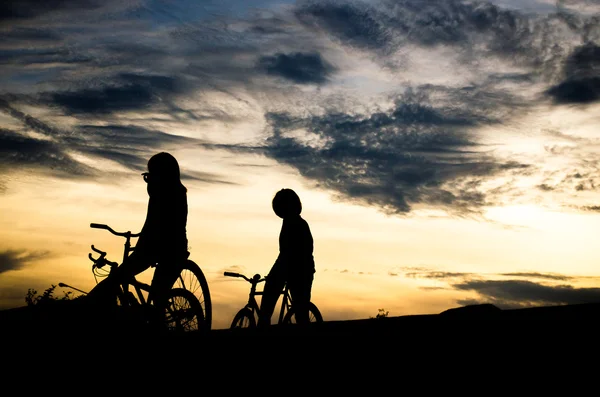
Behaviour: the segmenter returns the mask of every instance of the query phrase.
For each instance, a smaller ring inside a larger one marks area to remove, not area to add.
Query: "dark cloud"
[[[516,11],[501,8],[489,3],[452,0],[435,2],[416,0],[403,0],[399,1],[382,1],[368,5],[362,2],[354,2],[314,1],[302,3],[296,12],[298,19],[311,27],[324,30],[336,37],[344,44],[360,48],[389,52],[394,51],[406,44],[415,43],[424,46],[449,45],[468,50],[476,43],[484,46],[488,53],[516,58],[531,58],[535,32],[529,17]]]
[[[437,279],[442,280],[460,278],[469,278],[475,275],[473,273],[457,272],[447,272],[439,271],[423,270],[421,271],[409,271],[405,272],[405,276],[410,278],[414,278]]]
[[[535,272],[515,272],[511,273],[501,273],[500,276],[513,277],[534,278],[543,279],[556,280],[560,280],[560,281],[573,279],[574,277],[558,274],[541,273]]]
[[[70,151],[111,159],[133,170],[142,169],[149,151],[165,146],[195,145],[195,142],[117,121],[129,111],[185,123],[211,118],[226,122],[242,112],[210,103],[193,103],[194,112],[182,106],[201,96],[204,91],[222,93],[253,110],[264,105],[272,90],[281,89],[292,104],[303,102],[304,88],[288,84],[325,84],[345,65],[340,60],[357,55],[355,51],[344,51],[346,46],[363,50],[376,62],[404,70],[415,47],[430,49],[444,46],[452,51],[475,83],[458,87],[426,85],[404,92],[410,80],[391,85],[393,108],[360,113],[341,105],[336,108],[316,97],[310,105],[320,109],[319,116],[306,116],[305,109],[285,109],[286,104],[269,105],[266,116],[272,134],[263,147],[220,146],[232,150],[259,152],[295,168],[316,184],[349,200],[379,207],[389,213],[406,213],[419,204],[443,208],[461,215],[477,214],[483,206],[494,204],[500,193],[484,190],[486,180],[500,175],[517,176],[530,170],[532,165],[497,158],[480,143],[479,126],[508,123],[514,115],[531,105],[519,99],[520,90],[533,88],[541,74],[554,79],[557,71],[568,76],[553,81],[555,92],[569,92],[570,79],[585,79],[593,98],[597,55],[592,18],[561,13],[534,16],[482,2],[401,0],[372,2],[302,1],[284,10],[251,14],[235,19],[222,15],[195,24],[191,18],[176,20],[164,9],[147,9],[140,20],[134,20],[124,4],[107,18],[103,2],[90,1],[75,5],[54,1],[40,5],[33,1],[3,8],[7,18],[23,20],[60,10],[62,17],[44,19],[44,23],[15,24],[5,32],[20,43],[49,41],[56,45],[19,46],[2,51],[6,80],[20,90],[18,82],[43,81],[40,102],[59,114],[71,116],[69,132],[55,128],[13,106],[4,109],[30,129],[51,137],[48,150],[55,158]],[[83,11],[93,9],[100,23],[87,26],[75,17]],[[503,61],[493,73],[478,66],[483,58]],[[290,136],[295,130],[308,131],[313,143]],[[35,67],[35,77],[20,71],[22,66]],[[574,50],[572,46],[585,36],[589,44]],[[202,175],[201,180],[225,180],[219,176]],[[44,65],[54,68],[46,74],[39,72]],[[281,78],[266,81],[264,73]],[[78,24],[69,25],[65,16]]]
[[[16,42],[22,46],[28,45],[27,46],[47,44],[59,41],[63,38],[60,34],[52,30],[30,27],[15,27],[15,28],[4,32],[0,38],[0,48],[6,47],[8,45],[13,46]],[[2,52],[2,61],[3,63],[7,62],[7,58],[10,54],[6,52]],[[21,46],[20,52],[21,54],[25,51]],[[15,51],[14,55],[18,55],[20,53]]]
[[[17,49],[9,49],[0,51],[2,58],[0,63],[26,67],[59,64],[83,64],[91,61],[91,57],[81,54],[75,54],[66,48],[58,47],[42,48],[38,47],[25,49],[21,48]],[[27,45],[31,45],[29,39]]]
[[[301,118],[285,113],[269,114],[267,118],[272,128],[273,135],[268,138],[265,153],[272,158],[297,168],[302,175],[314,181],[321,187],[338,192],[347,199],[377,206],[389,213],[407,213],[413,204],[421,203],[444,208],[456,213],[467,214],[490,202],[480,187],[481,182],[490,177],[505,172],[521,173],[528,165],[509,161],[501,162],[485,153],[473,139],[469,132],[472,127],[482,123],[494,122],[494,113],[487,114],[487,106],[491,105],[485,94],[469,87],[470,93],[463,92],[463,102],[455,101],[456,91],[440,87],[424,87],[422,91],[410,93],[397,98],[395,107],[390,111],[361,116],[333,112],[320,116]],[[304,130],[316,137],[317,144],[310,144],[286,135],[295,130]],[[435,102],[429,99],[428,93],[446,94],[449,103]],[[470,102],[475,97],[479,102]]]
[[[45,251],[10,250],[9,250],[0,251],[0,274],[9,271],[14,270],[18,270],[30,263],[47,257],[49,256],[49,253]]]
[[[78,130],[82,141],[79,147],[84,148],[84,144],[89,142],[90,146],[102,149],[119,148],[128,149],[132,151],[139,149],[156,149],[165,146],[175,146],[184,145],[191,146],[203,142],[198,139],[170,134],[157,130],[150,129],[135,125],[122,125],[116,124],[99,126],[91,125],[81,125]],[[77,141],[72,142],[77,143]]]
[[[467,305],[487,303],[491,303],[504,309],[525,307],[600,302],[600,288],[576,288],[568,284],[556,285],[550,285],[532,281],[530,280],[535,279],[551,282],[575,281],[588,277],[577,277],[554,273],[530,272],[509,272],[490,275],[474,273],[438,271],[434,269],[425,267],[417,268],[407,267],[401,269],[406,277],[433,280],[444,282],[445,286],[421,286],[420,289],[427,290],[439,290],[437,289],[476,292],[480,297],[460,299],[456,302],[462,305]],[[496,276],[506,277],[511,279],[489,279]]]
[[[67,178],[80,177],[93,178],[101,176],[103,172],[74,159],[69,153],[79,153],[97,158],[110,160],[137,172],[145,171],[148,158],[156,152],[186,146],[199,146],[203,141],[192,138],[170,134],[133,125],[81,125],[69,130],[54,127],[18,109],[6,100],[0,99],[0,109],[22,123],[23,131],[0,129],[0,165],[6,172],[13,168],[24,167]],[[194,171],[182,170],[182,179],[210,183],[232,183],[221,175]],[[29,130],[43,136],[36,139],[26,134]]]
[[[344,43],[361,48],[381,48],[387,46],[390,40],[390,35],[387,33],[386,28],[380,21],[381,17],[375,8],[369,6],[365,3],[360,4],[348,3],[336,3],[325,1],[323,2],[306,2],[299,7],[296,11],[296,15],[298,19],[310,27],[323,29],[331,33]]]
[[[411,278],[446,280],[450,280],[460,278],[470,281],[476,279],[481,279],[483,275],[474,273],[464,272],[455,272],[439,271],[431,268],[423,267],[406,267],[401,269],[405,276]],[[577,278],[576,277],[553,273],[527,272],[508,272],[506,273],[499,273],[498,276],[508,277],[533,278],[558,281],[573,280]]]
[[[170,148],[198,146],[202,141],[197,139],[169,134],[160,131],[148,129],[133,125],[118,125],[98,126],[84,125],[79,128],[79,138],[68,140],[71,147],[79,152],[89,154],[114,161],[130,169],[137,171],[145,171],[148,159],[152,153]],[[181,174],[182,180],[195,181],[209,183],[215,183],[232,184],[233,182],[218,174],[195,171],[182,170]]]
[[[326,82],[334,69],[331,65],[324,61],[319,53],[299,53],[284,54],[280,53],[270,56],[264,56],[259,61],[259,67],[263,69],[269,74],[279,76],[299,84],[312,84],[310,83],[322,84]]]
[[[99,8],[103,5],[104,1],[98,0],[81,0],[75,1],[53,0],[4,0],[0,5],[0,20],[23,19],[35,17],[44,14],[50,13],[54,11],[75,10],[82,10]]]
[[[554,98],[555,102],[559,104],[580,104],[591,103],[600,100],[600,77],[592,77],[594,78],[574,79],[570,79],[559,84],[551,88],[547,91],[548,95]]]
[[[184,183],[187,181],[194,181],[206,183],[211,183],[231,185],[238,185],[238,183],[230,180],[226,177],[218,174],[205,172],[195,171],[182,171],[181,178]]]
[[[326,0],[301,2],[295,11],[299,21],[311,29],[319,30],[336,38],[343,45],[371,51],[375,54],[374,60],[387,67],[402,68],[410,64],[411,50],[415,45],[428,48],[451,48],[464,66],[476,70],[482,59],[497,59],[505,64],[525,68],[530,81],[540,81],[554,85],[547,93],[558,101],[582,103],[598,100],[598,82],[593,76],[564,79],[557,84],[557,78],[562,73],[565,60],[573,50],[575,42],[590,42],[596,45],[600,42],[600,15],[573,14],[561,9],[551,13],[534,14],[499,6],[489,2],[450,0],[445,1],[387,0],[369,3],[355,1],[339,2]],[[585,53],[571,59],[576,62],[588,62],[593,54]]]
[[[90,89],[86,89],[74,92],[65,92],[52,94],[52,101],[70,113],[108,113],[117,110],[126,110],[142,108],[153,101],[152,93],[147,88],[137,85],[132,85],[123,87],[108,87],[94,90]]]
[[[593,43],[587,43],[574,49],[571,55],[565,60],[565,69],[564,73],[566,77],[575,78],[592,77],[600,75],[600,46]]]
[[[96,174],[95,170],[75,160],[65,152],[63,148],[51,140],[46,140],[31,138],[13,131],[0,128],[0,168],[5,172],[24,167],[29,168],[34,168],[43,173],[50,173],[59,176],[72,178],[77,177],[90,177]]]
[[[600,288],[575,288],[569,285],[561,285],[553,286],[545,285],[523,280],[474,280],[461,283],[453,284],[454,289],[465,291],[472,291],[477,293],[482,296],[481,302],[491,303],[502,308],[508,308],[532,306],[575,304],[600,302]]]
[[[16,108],[7,100],[0,98],[0,111],[3,111],[15,119],[21,122],[25,127],[50,138],[57,138],[66,134],[64,132]]]
[[[547,90],[547,94],[553,98],[556,103],[581,103],[581,104],[594,102],[600,100],[600,46],[593,43],[587,43],[574,49],[574,50],[565,61],[563,74],[565,80]]]
[[[455,107],[434,106],[426,103],[412,103],[399,100],[392,112],[381,112],[361,117],[342,113],[335,113],[306,118],[295,117],[287,113],[271,113],[267,118],[272,128],[272,135],[268,138],[264,147],[244,147],[225,145],[211,145],[212,147],[238,151],[259,151],[281,162],[295,167],[305,177],[315,182],[317,186],[337,192],[347,200],[375,206],[388,213],[408,213],[416,203],[447,209],[451,213],[462,215],[476,215],[481,207],[493,202],[493,191],[487,195],[479,186],[488,178],[502,174],[517,175],[526,171],[531,165],[510,161],[499,161],[488,154],[470,138],[469,129],[486,116]],[[286,134],[302,129],[316,137],[316,143],[305,142]]]
[[[83,125],[78,130],[78,137],[67,141],[71,148],[82,153],[105,159],[111,160],[125,167],[135,171],[145,171],[149,157],[156,152],[171,148],[199,146],[203,141],[197,139],[169,134],[156,130],[152,130],[133,125],[117,125],[99,126]],[[194,181],[208,183],[216,183],[233,184],[227,178],[219,174],[187,170],[182,169],[181,176],[184,181]]]
[[[123,84],[118,86],[108,86],[92,89],[86,88],[69,92],[60,92],[49,94],[49,101],[63,108],[67,113],[94,114],[99,114],[130,110],[141,109],[161,100],[162,95],[171,95],[183,90],[183,85],[178,82],[176,78],[168,76],[161,76],[143,75],[128,73],[121,73],[114,80]]]
[[[255,34],[262,35],[283,34],[287,33],[286,32],[285,30],[281,28],[276,26],[264,25],[255,25],[248,29],[248,32]]]

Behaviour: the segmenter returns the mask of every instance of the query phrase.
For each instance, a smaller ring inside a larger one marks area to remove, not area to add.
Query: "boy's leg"
[[[265,284],[259,310],[259,315],[258,326],[263,327],[267,326],[271,324],[271,318],[277,302],[286,282],[285,275],[276,262],[266,278]]]
[[[311,298],[311,292],[314,275],[313,274],[307,275],[296,275],[291,278],[288,284],[293,303],[293,307],[295,312],[296,324],[305,325],[309,324],[309,305]]]

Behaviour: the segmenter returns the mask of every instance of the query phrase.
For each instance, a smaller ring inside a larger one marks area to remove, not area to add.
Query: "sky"
[[[108,253],[109,260],[121,258],[123,239],[89,227],[90,222],[109,224],[114,230],[139,232],[144,222],[148,197],[142,176],[150,156],[165,150],[178,158],[188,195],[189,212],[187,229],[191,256],[207,276],[213,303],[213,328],[227,328],[236,312],[247,302],[249,284],[222,276],[224,271],[266,275],[277,256],[281,221],[270,208],[273,195],[283,187],[297,191],[315,242],[316,273],[311,296],[327,321],[374,317],[382,307],[392,316],[436,313],[466,304],[491,303],[503,309],[600,301],[600,252],[595,236],[600,227],[600,0],[471,2],[454,0],[294,1],[83,0],[79,2],[7,0],[0,7],[0,309],[23,306],[28,288],[40,291],[62,282],[87,291],[96,284],[87,255],[92,244]],[[152,269],[139,278],[150,280]]]

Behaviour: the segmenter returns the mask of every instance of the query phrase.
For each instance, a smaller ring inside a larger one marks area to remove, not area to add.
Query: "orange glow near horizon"
[[[249,287],[244,281],[227,279],[222,275],[224,270],[235,269],[248,275],[267,273],[276,257],[280,220],[271,212],[270,199],[279,186],[295,188],[303,202],[303,216],[309,222],[315,241],[315,257],[317,268],[313,289],[313,299],[328,319],[354,319],[375,316],[380,307],[395,315],[436,313],[455,306],[458,299],[465,299],[465,294],[451,289],[443,279],[422,279],[408,275],[413,269],[488,274],[516,272],[564,273],[581,277],[591,277],[585,285],[595,285],[594,278],[600,276],[597,265],[600,255],[594,248],[592,233],[600,221],[600,216],[550,212],[535,206],[511,206],[492,208],[487,213],[488,222],[464,219],[390,216],[369,208],[335,201],[325,192],[307,188],[300,177],[283,168],[278,175],[271,167],[270,177],[247,175],[248,184],[215,186],[210,191],[188,184],[189,217],[188,225],[191,259],[200,265],[208,280],[215,308],[214,328],[226,328],[237,310],[245,304]],[[1,300],[2,308],[22,306],[28,287],[40,292],[51,285],[63,282],[87,291],[95,284],[88,257],[90,243],[110,253],[108,257],[116,261],[122,254],[122,239],[105,231],[88,228],[90,222],[105,223],[117,230],[139,232],[145,216],[147,197],[143,181],[135,174],[113,184],[103,186],[70,181],[17,178],[0,204],[4,215],[0,235],[3,247],[28,247],[27,252],[41,253],[22,269],[3,273],[0,280],[12,297]],[[149,282],[152,269],[140,277]]]

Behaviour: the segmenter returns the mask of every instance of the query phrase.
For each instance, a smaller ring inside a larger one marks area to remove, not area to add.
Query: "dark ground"
[[[594,380],[594,394],[597,390],[596,377],[600,337],[598,331],[600,303],[511,310],[502,310],[490,305],[471,306],[449,310],[439,314],[406,316],[344,321],[327,321],[301,329],[295,326],[273,326],[267,330],[213,330],[207,333],[157,334],[142,328],[128,316],[111,315],[99,319],[65,306],[32,307],[0,311],[0,330],[4,347],[0,360],[3,364],[3,380],[14,381],[21,387],[28,384],[22,373],[35,374],[31,379],[46,379],[30,384],[59,392],[62,388],[92,391],[101,386],[136,388],[140,385],[160,384],[163,389],[176,383],[177,389],[206,395],[207,388],[219,388],[222,392],[236,390],[243,393],[262,386],[276,395],[279,387],[301,391],[310,385],[311,390],[329,390],[328,394],[372,394],[377,390],[405,395],[428,395],[441,388],[444,395],[475,391],[477,395],[498,395],[497,389],[510,384],[513,392],[523,395],[522,385],[534,388],[537,395],[541,386],[552,389],[556,383],[573,382],[575,386]],[[298,382],[297,375],[309,383]]]
[[[214,343],[252,343],[257,340],[266,340],[270,338],[309,338],[330,343],[352,340],[357,347],[362,343],[384,342],[387,338],[409,341],[413,344],[430,342],[433,335],[438,344],[451,343],[445,338],[449,337],[465,342],[482,338],[499,341],[552,340],[554,347],[574,342],[567,337],[576,336],[578,342],[588,341],[595,343],[600,316],[600,303],[502,310],[492,305],[477,305],[451,309],[439,314],[416,315],[341,321],[326,321],[320,324],[313,324],[303,329],[296,326],[272,326],[267,330],[213,330],[208,333],[189,333],[185,335],[156,335],[141,326],[127,313],[112,312],[100,318],[82,310],[73,310],[68,303],[38,307],[25,307],[0,311],[0,333],[13,338],[59,338],[65,335],[74,335],[87,338],[106,337],[113,335],[147,335],[156,340],[182,339],[193,343],[203,341]]]

